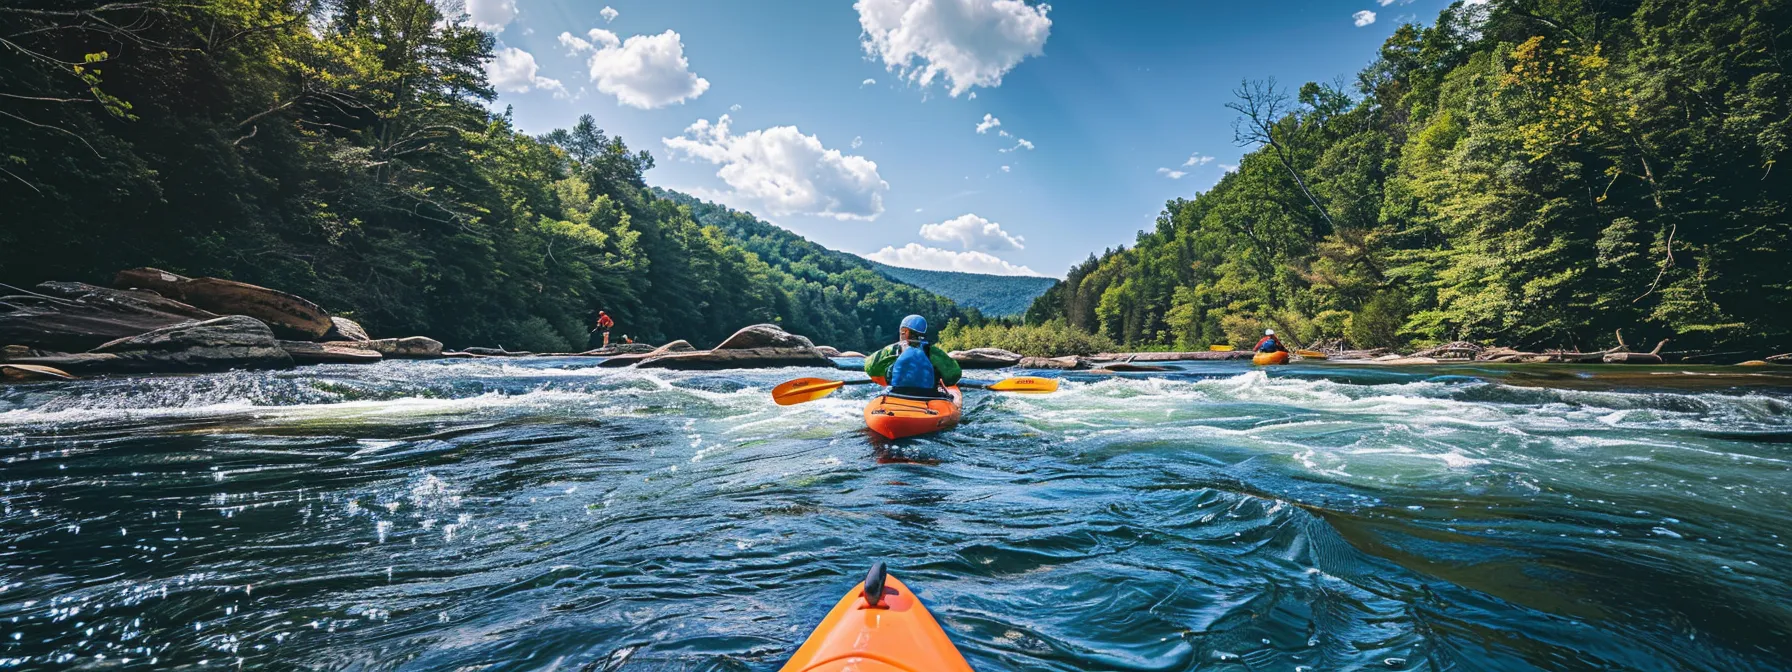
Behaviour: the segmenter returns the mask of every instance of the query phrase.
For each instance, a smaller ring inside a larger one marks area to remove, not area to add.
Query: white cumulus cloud
[[[884,211],[883,196],[890,187],[879,175],[876,164],[868,159],[824,147],[815,136],[802,134],[795,126],[779,126],[737,135],[731,131],[731,118],[724,114],[714,123],[701,118],[678,137],[661,139],[670,150],[689,159],[721,165],[716,174],[733,189],[732,195],[761,207],[772,215],[807,214],[846,220],[873,220]]]
[[[568,92],[559,80],[538,76],[538,65],[531,53],[511,46],[494,50],[492,59],[486,63],[485,68],[488,80],[496,90],[501,92],[522,93],[535,89],[552,91],[556,97],[565,97]]]
[[[1174,170],[1167,168],[1161,167],[1156,170],[1157,174],[1165,176],[1173,180],[1178,180],[1185,176],[1187,173],[1183,171]]]
[[[738,111],[743,107],[738,103],[730,106],[730,112],[736,112]]]
[[[991,114],[986,113],[981,121],[975,126],[977,134],[985,134],[990,129],[1001,126],[1001,121]]]
[[[1219,166],[1227,173],[1237,172],[1239,169],[1239,165],[1220,164]]]
[[[606,23],[613,22],[619,15],[619,11],[609,6],[604,6],[599,12],[600,17],[604,19]]]
[[[465,0],[465,9],[469,18],[475,26],[483,30],[498,31],[515,19],[518,13],[514,0]]]
[[[1202,155],[1197,153],[1190,156],[1182,165],[1185,167],[1190,167],[1206,165],[1216,160],[1215,157]]]
[[[863,142],[862,136],[855,136],[850,143],[850,148],[856,149],[862,146]]]
[[[910,243],[901,248],[888,246],[865,257],[871,260],[893,266],[933,270],[1016,276],[1039,276],[1040,274],[1025,266],[1016,265],[984,252],[972,251],[960,252]]]
[[[861,81],[861,88],[872,85],[876,84],[876,80],[873,78],[867,78]]]
[[[685,57],[680,35],[671,29],[657,35],[636,35],[621,41],[612,31],[593,29],[588,32],[589,41],[564,33],[559,36],[559,43],[572,54],[589,53],[588,64],[590,77],[599,91],[616,97],[619,103],[642,109],[653,109],[699,97],[709,88],[709,81],[692,73]]]
[[[942,76],[953,98],[975,87],[999,87],[1003,76],[1028,57],[1041,55],[1050,32],[1049,4],[1030,5],[1020,0],[859,0],[853,5],[859,16],[865,53],[881,59],[887,69],[925,88]]]
[[[1014,147],[997,150],[1001,153],[1007,153],[1017,151],[1021,149],[1031,150],[1035,147],[1033,143],[1023,138],[1017,138],[1017,143]]]
[[[924,224],[920,229],[920,236],[924,239],[937,242],[958,242],[963,249],[971,250],[976,249],[988,251],[1024,250],[1024,237],[1014,236],[1003,230],[999,224],[974,214],[966,214],[952,219],[937,223]]]
[[[1001,165],[1000,170],[1005,173],[1011,172],[1011,166],[1007,165]]]
[[[1375,12],[1367,10],[1363,10],[1354,13],[1352,16],[1355,26],[1362,27],[1374,24],[1378,16]]]

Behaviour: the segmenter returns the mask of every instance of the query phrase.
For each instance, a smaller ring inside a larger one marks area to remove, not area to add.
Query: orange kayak
[[[884,571],[884,563],[874,565],[865,582],[847,592],[782,668],[781,672],[974,672],[940,626],[907,586]]]
[[[890,439],[900,439],[949,429],[957,425],[961,417],[962,393],[957,386],[947,387],[951,399],[920,400],[884,395],[875,398],[866,405],[863,414],[867,427],[878,434]]]
[[[1275,365],[1288,363],[1289,357],[1289,353],[1284,351],[1278,351],[1274,352],[1260,352],[1253,356],[1253,363],[1257,365]]]

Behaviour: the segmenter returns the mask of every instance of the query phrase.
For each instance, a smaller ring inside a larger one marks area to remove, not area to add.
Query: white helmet
[[[1265,334],[1267,336],[1271,336],[1275,335],[1275,333],[1273,329],[1266,329]]]

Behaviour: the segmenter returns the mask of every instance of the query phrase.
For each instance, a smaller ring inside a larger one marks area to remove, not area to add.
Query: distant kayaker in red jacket
[[[1255,352],[1287,352],[1289,351],[1276,335],[1273,329],[1267,329],[1263,338],[1258,342],[1254,348]]]

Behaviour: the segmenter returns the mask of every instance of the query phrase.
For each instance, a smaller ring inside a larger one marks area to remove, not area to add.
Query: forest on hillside
[[[487,107],[496,97],[484,74],[495,40],[427,0],[236,0],[168,1],[24,0],[0,6],[0,246],[0,281],[20,286],[53,279],[106,284],[119,269],[150,265],[188,275],[234,279],[295,292],[382,335],[426,334],[450,343],[540,351],[583,350],[596,310],[609,310],[620,332],[654,343],[680,337],[706,347],[748,323],[774,322],[837,347],[864,349],[890,339],[882,326],[911,311],[972,319],[942,298],[888,281],[870,271],[841,271],[798,254],[763,258],[726,231],[700,222],[708,207],[655,195],[642,179],[653,158],[604,133],[592,118],[540,136],[525,135]]]
[[[949,298],[963,306],[976,308],[985,316],[1006,318],[1022,316],[1036,299],[1058,281],[1046,277],[1000,275],[919,269],[891,266],[875,262],[868,262],[880,273],[895,280],[916,286]]]
[[[1431,26],[1400,27],[1355,82],[1309,83],[1291,91],[1270,80],[1243,83],[1235,93],[1237,141],[1254,150],[1211,191],[1168,203],[1153,229],[1141,233],[1134,245],[1089,257],[1027,311],[1033,325],[1057,319],[1127,344],[1199,347],[1214,343],[1249,343],[1269,325],[1304,343],[1338,337],[1362,347],[1426,344],[1462,339],[1525,347],[1608,347],[1617,328],[1633,342],[1671,337],[1681,350],[1792,350],[1792,171],[1777,166],[1792,131],[1792,4],[1784,0],[1500,0],[1483,4],[1455,3]]]

